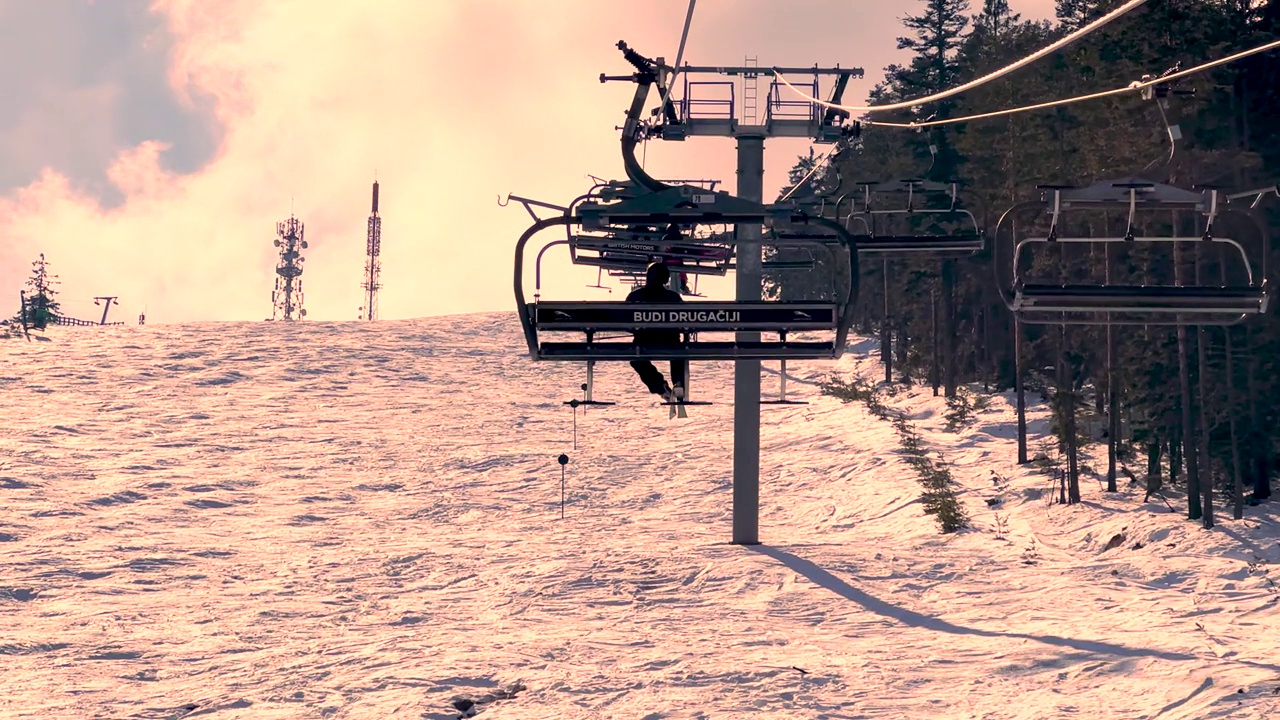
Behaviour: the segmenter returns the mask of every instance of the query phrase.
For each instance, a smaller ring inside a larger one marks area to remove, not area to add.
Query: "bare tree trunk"
[[[1119,420],[1115,338],[1112,325],[1106,325],[1106,372],[1105,370],[1107,397],[1108,437],[1107,483],[1106,492],[1117,492],[1117,445],[1120,425]],[[1111,257],[1110,244],[1106,244],[1104,261],[1107,285],[1111,284]],[[1104,236],[1108,228],[1104,227]],[[1108,312],[1107,319],[1111,317]]]
[[[1190,375],[1188,337],[1186,325],[1179,325],[1176,330],[1179,373],[1181,416],[1181,450],[1186,463],[1188,515],[1189,519],[1199,519],[1202,515],[1196,443],[1197,434],[1195,429],[1193,395]],[[1175,284],[1181,285],[1184,272],[1184,256],[1181,242],[1174,242]]]
[[[934,290],[931,294],[931,356],[930,381],[932,388],[933,396],[938,396],[941,380],[939,362],[939,340],[938,295]]]
[[[1144,498],[1144,502],[1148,499],[1152,493],[1160,491],[1162,487],[1161,472],[1161,464],[1162,444],[1159,439],[1147,445],[1147,464],[1146,485],[1147,493]]]
[[[891,327],[892,321],[890,297],[889,262],[886,258],[883,262],[882,270],[883,280],[883,314],[881,326],[881,357],[885,372],[885,383],[892,383],[892,373],[893,363]]]
[[[1067,485],[1067,501],[1072,504],[1080,501],[1077,455],[1075,381],[1076,373],[1072,363],[1068,361],[1066,326],[1062,325],[1059,337],[1059,356],[1057,374],[1059,417],[1060,431],[1063,437],[1063,448],[1068,460]]]
[[[899,321],[896,342],[893,347],[893,352],[896,358],[896,363],[899,368],[899,372],[904,382],[910,382],[910,368],[908,361],[911,343],[920,339],[910,336],[906,323]]]
[[[975,367],[983,386],[983,393],[989,393],[991,384],[990,361],[992,356],[989,333],[989,324],[986,305],[985,304],[978,309],[977,322],[974,329],[974,343],[977,350],[975,358]]]
[[[944,260],[942,266],[942,310],[941,315],[943,320],[942,335],[943,369],[943,381],[945,398],[955,398],[958,390],[957,370],[956,331],[955,284],[956,260]]]
[[[1079,478],[1078,449],[1078,442],[1076,416],[1076,390],[1074,380],[1072,380],[1067,399],[1068,472],[1068,498],[1070,503],[1077,503],[1081,501]]]
[[[1239,444],[1237,435],[1236,416],[1237,411],[1234,388],[1235,384],[1233,362],[1233,345],[1230,328],[1224,328],[1225,346],[1225,356],[1227,379],[1227,397],[1232,466],[1233,512],[1233,518],[1238,520],[1243,518],[1243,486],[1240,463]]]
[[[1270,476],[1272,461],[1270,449],[1258,447],[1259,443],[1253,443],[1254,450],[1252,466],[1253,492],[1252,496],[1255,501],[1269,498],[1271,494],[1270,489]],[[1252,353],[1249,357],[1249,362],[1247,366],[1246,386],[1250,405],[1250,426],[1252,430],[1251,435],[1255,437],[1259,434],[1260,422],[1256,386],[1257,353]]]
[[[1208,446],[1208,427],[1206,411],[1208,404],[1208,398],[1205,388],[1205,378],[1208,366],[1206,356],[1206,334],[1203,328],[1196,327],[1197,351],[1198,417],[1197,428],[1198,434],[1197,453],[1204,462],[1204,474],[1201,479],[1202,501],[1202,524],[1206,529],[1214,527],[1213,506],[1214,473]]]
[[[1209,400],[1205,385],[1208,368],[1206,344],[1206,331],[1197,325],[1196,332],[1197,355],[1198,415],[1198,434],[1197,453],[1204,462],[1205,472],[1201,482],[1202,494],[1202,526],[1207,529],[1214,527],[1213,506],[1214,475],[1212,459],[1209,454],[1208,441],[1209,429],[1207,415]],[[1197,285],[1201,284],[1201,273],[1203,261],[1203,244],[1196,244],[1195,266],[1195,281]]]
[[[1020,319],[1015,316],[1014,321],[1014,379],[1016,398],[1017,432],[1017,463],[1021,465],[1028,463],[1026,410],[1023,361],[1022,354],[1022,327]]]
[[[1243,518],[1243,487],[1240,463],[1239,446],[1237,434],[1236,417],[1238,409],[1236,405],[1232,329],[1223,327],[1225,359],[1227,401],[1232,469],[1233,518],[1238,520]],[[1219,255],[1220,282],[1223,286],[1227,286],[1227,275],[1223,254],[1220,250]]]
[[[1187,330],[1185,326],[1178,326],[1177,333],[1180,392],[1181,396],[1181,455],[1186,461],[1188,519],[1199,519],[1202,515],[1196,445],[1196,438],[1193,408],[1192,388],[1190,379]]]

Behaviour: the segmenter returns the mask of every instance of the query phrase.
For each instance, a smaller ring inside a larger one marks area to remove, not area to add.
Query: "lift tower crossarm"
[[[807,67],[767,67],[745,66],[694,66],[687,64],[679,69],[681,73],[693,73],[735,75],[765,75],[770,76],[796,74],[829,75],[847,75],[860,78],[864,77],[864,69],[859,67],[842,68],[838,66],[823,68],[815,66]]]
[[[106,321],[109,310],[113,302],[118,303],[118,296],[96,296],[94,299],[96,304],[104,304],[100,301],[105,301],[101,318],[99,325],[106,325]]]
[[[839,102],[851,78],[865,76],[861,67],[821,67],[816,64],[808,67],[761,67],[753,65],[684,65],[675,69],[658,61],[659,83],[667,76],[682,76],[685,94],[673,106],[663,108],[663,122],[652,127],[649,134],[665,140],[680,141],[693,136],[712,136],[737,138],[808,137],[819,143],[830,143],[858,133],[858,123],[847,124],[850,113],[821,107],[820,103],[780,99],[773,94],[778,81],[771,83],[764,121],[756,117],[751,97],[740,109],[734,97],[734,80],[692,80],[697,76],[743,77],[753,89],[755,79],[761,76],[775,78],[785,75],[807,75],[813,77],[812,92],[818,92],[818,77],[835,77],[830,102]],[[714,93],[715,97],[694,97],[695,90]]]

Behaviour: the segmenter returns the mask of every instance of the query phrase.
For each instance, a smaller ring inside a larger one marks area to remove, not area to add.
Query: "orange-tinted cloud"
[[[384,318],[510,308],[511,248],[529,219],[519,208],[499,208],[494,200],[509,191],[563,203],[587,189],[586,173],[621,176],[617,131],[633,88],[626,83],[599,84],[598,74],[629,71],[613,44],[623,38],[641,52],[673,61],[687,2],[675,0],[645,4],[522,0],[452,2],[312,0],[154,0],[152,6],[173,38],[168,73],[174,92],[191,104],[206,103],[221,129],[221,144],[206,166],[188,175],[165,169],[165,145],[151,141],[119,153],[107,173],[125,201],[110,208],[54,171],[0,199],[0,294],[15,296],[33,258],[43,251],[62,280],[64,307],[87,317],[93,294],[120,295],[122,316],[132,318],[146,305],[151,321],[264,318],[270,316],[274,225],[294,211],[307,225],[306,304],[312,319],[355,319],[361,299],[365,222],[374,171],[382,183]],[[861,99],[887,63],[897,59],[892,40],[900,32],[898,2],[699,2],[685,59],[700,64],[735,64],[754,54],[764,63],[864,65],[868,78],[850,94]],[[649,143],[647,163],[658,176],[717,177],[733,188],[733,142],[700,138],[683,143]],[[766,194],[777,190],[805,142],[773,141],[768,148]],[[548,272],[565,297],[595,275],[560,270]]]

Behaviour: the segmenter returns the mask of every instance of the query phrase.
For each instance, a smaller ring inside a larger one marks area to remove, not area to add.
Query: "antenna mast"
[[[367,240],[367,257],[364,286],[365,302],[360,319],[370,321],[377,319],[377,292],[380,287],[379,275],[380,268],[381,219],[379,215],[379,183],[375,180],[372,186],[372,207],[371,214],[368,219]]]
[[[293,215],[288,220],[277,224],[277,239],[272,242],[279,249],[280,255],[276,271],[277,276],[272,298],[274,307],[272,320],[281,319],[287,321],[300,320],[306,316],[306,312],[303,308],[303,297],[301,277],[305,258],[301,255],[301,250],[307,249],[308,245],[304,238],[304,224]]]

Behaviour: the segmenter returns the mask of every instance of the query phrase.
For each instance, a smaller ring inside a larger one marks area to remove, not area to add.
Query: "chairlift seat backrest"
[[[609,225],[625,225],[665,223],[764,222],[775,214],[763,204],[737,197],[721,191],[712,191],[684,185],[607,204],[591,201],[582,203],[577,210],[585,229],[595,229]]]
[[[1206,205],[1206,194],[1187,190],[1174,186],[1156,183],[1134,178],[1127,178],[1119,181],[1101,181],[1085,187],[1057,186],[1052,185],[1038,186],[1046,191],[1044,195],[1045,202],[1050,202],[1054,193],[1059,194],[1063,208],[1091,208],[1096,209],[1117,208],[1128,205],[1132,198],[1139,209],[1203,209]]]
[[[860,254],[873,254],[881,256],[909,257],[930,256],[964,256],[971,255],[982,250],[984,243],[982,235],[966,233],[951,235],[904,235],[882,236],[856,236],[857,249]]]

